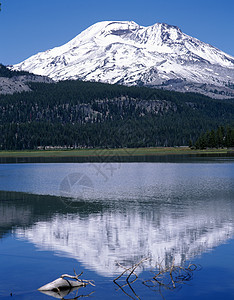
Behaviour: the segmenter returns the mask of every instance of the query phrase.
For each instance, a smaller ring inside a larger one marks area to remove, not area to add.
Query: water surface
[[[1,262],[0,281],[0,299],[53,299],[36,291],[38,287],[57,278],[64,273],[73,273],[73,267],[79,272],[83,270],[85,279],[95,279],[96,286],[79,290],[79,295],[87,295],[93,291],[92,299],[138,299],[189,299],[233,299],[234,289],[234,270],[233,266],[234,250],[234,162],[230,160],[219,160],[178,163],[101,163],[63,164],[0,164],[0,258]],[[141,283],[152,277],[151,271],[159,261],[165,268],[174,262],[179,267],[191,262],[202,266],[201,270],[193,272],[193,278],[185,285],[179,284],[177,289],[169,290],[165,287],[151,289]],[[127,286],[120,290],[112,281],[123,270],[117,266],[117,262],[127,267],[146,257],[152,258],[136,269],[140,277],[131,287]],[[74,299],[75,294],[64,298]]]

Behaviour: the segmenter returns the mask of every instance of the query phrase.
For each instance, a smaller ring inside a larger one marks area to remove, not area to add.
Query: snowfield
[[[15,70],[25,70],[38,75],[45,75],[57,81],[71,79],[79,79],[91,81],[99,81],[114,84],[158,86],[159,85],[167,86],[172,86],[174,80],[183,82],[182,86],[184,89],[186,84],[206,84],[219,87],[230,87],[234,82],[234,58],[218,49],[197,39],[184,34],[178,27],[169,25],[164,23],[158,23],[147,27],[141,26],[132,21],[104,21],[93,25],[85,30],[63,46],[58,47],[39,53],[12,67]]]

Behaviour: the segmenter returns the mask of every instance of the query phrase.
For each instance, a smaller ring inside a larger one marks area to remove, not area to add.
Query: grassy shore
[[[0,157],[6,157],[12,158],[23,157],[27,158],[40,157],[54,157],[58,158],[69,157],[95,157],[118,156],[122,157],[135,156],[153,156],[176,155],[200,155],[202,154],[207,155],[222,154],[224,155],[228,153],[228,149],[215,149],[197,150],[193,150],[188,147],[155,147],[150,148],[132,148],[110,149],[90,149],[68,150],[49,150],[15,151],[0,151]]]

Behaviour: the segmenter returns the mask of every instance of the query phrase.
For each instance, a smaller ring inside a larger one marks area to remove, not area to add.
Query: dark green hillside
[[[0,65],[0,77],[3,77],[12,78],[13,76],[28,75],[31,73],[24,71],[12,71],[8,69],[8,68],[1,64]]]
[[[30,83],[30,88],[34,91],[10,95],[0,96],[0,149],[34,149],[41,146],[84,147],[109,147],[113,148],[120,147],[136,147],[188,145],[190,138],[194,143],[201,133],[222,126],[234,124],[234,100],[215,100],[199,94],[181,93],[140,87],[130,87],[90,82],[74,81],[64,81],[57,83]]]

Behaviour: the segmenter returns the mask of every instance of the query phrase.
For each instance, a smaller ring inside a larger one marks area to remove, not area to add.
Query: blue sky
[[[134,21],[140,25],[147,26],[152,25],[158,22],[163,22],[180,27],[183,32],[199,39],[216,47],[233,56],[234,56],[234,0],[198,0],[194,1],[188,0],[118,0],[39,0],[1,0],[2,4],[2,10],[0,13],[0,63],[6,64],[14,64],[20,62],[32,55],[66,43],[82,31],[91,25],[99,21],[110,20],[130,20]]]

